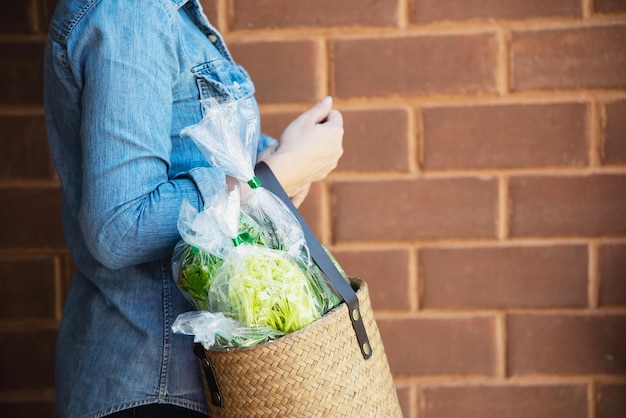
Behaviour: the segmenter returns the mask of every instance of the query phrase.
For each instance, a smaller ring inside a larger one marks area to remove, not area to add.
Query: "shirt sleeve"
[[[101,2],[89,17],[90,21],[79,34],[71,59],[78,63],[82,81],[81,141],[82,145],[82,193],[79,214],[79,223],[87,246],[97,261],[110,268],[120,268],[171,256],[172,249],[180,238],[176,224],[182,201],[187,200],[200,209],[211,196],[225,187],[224,174],[219,170],[206,167],[195,168],[172,179],[168,178],[171,147],[170,133],[173,107],[173,86],[179,72],[176,31],[171,10],[159,1],[147,1],[138,6],[124,8],[120,14],[117,2]]]

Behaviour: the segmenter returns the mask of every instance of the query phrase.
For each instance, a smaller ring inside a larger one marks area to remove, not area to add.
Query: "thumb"
[[[330,111],[332,107],[333,101],[332,96],[328,96],[323,99],[317,102],[312,108],[305,112],[307,116],[312,119],[314,123],[319,123],[323,121],[327,118]]]

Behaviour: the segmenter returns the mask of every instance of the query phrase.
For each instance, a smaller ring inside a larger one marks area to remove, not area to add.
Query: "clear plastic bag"
[[[277,338],[285,334],[264,326],[254,326],[246,325],[227,317],[222,313],[216,313],[205,311],[191,311],[179,315],[174,322],[171,329],[176,333],[190,335],[194,335],[194,342],[201,343],[206,350],[213,349],[218,349],[241,348],[250,347],[260,343],[267,342]]]
[[[233,250],[217,274],[210,290],[209,309],[214,312],[222,312],[232,318],[245,324],[266,326],[285,333],[296,331],[320,318],[324,311],[318,295],[320,288],[316,286],[316,280],[310,277],[298,262],[285,251],[250,245],[241,245]]]
[[[248,98],[239,101],[207,106],[202,121],[181,131],[181,135],[190,137],[213,166],[223,169],[226,174],[248,183],[253,188],[239,201],[239,191],[235,190],[226,196],[218,195],[199,213],[193,208],[182,206],[178,227],[183,241],[173,263],[179,286],[194,302],[198,308],[221,314],[239,324],[240,332],[236,338],[212,322],[208,335],[218,335],[211,344],[221,347],[247,346],[252,340],[267,341],[280,335],[298,330],[318,319],[342,301],[311,258],[299,223],[290,211],[274,194],[258,185],[254,172],[259,130],[256,109]],[[203,325],[194,322],[207,320],[203,315],[186,318],[186,330],[199,330]],[[187,286],[187,291],[180,284],[184,275]],[[275,332],[270,337],[264,332],[268,328]],[[241,334],[245,328],[249,334]],[[226,326],[223,320],[218,323]]]
[[[200,123],[184,128],[180,134],[192,139],[209,162],[215,167],[220,168],[228,175],[251,186],[252,190],[242,198],[242,209],[270,235],[269,247],[286,251],[295,257],[309,257],[303,233],[296,219],[282,202],[268,190],[260,187],[254,172],[259,135],[259,117],[251,99],[244,99],[217,105],[214,100],[202,101],[205,108],[205,115]]]

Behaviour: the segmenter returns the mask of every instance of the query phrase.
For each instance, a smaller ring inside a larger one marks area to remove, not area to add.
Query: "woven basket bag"
[[[393,418],[402,416],[386,355],[371,306],[367,286],[363,280],[352,278],[349,285],[332,262],[267,165],[261,162],[255,169],[255,173],[265,187],[281,199],[301,225],[312,257],[344,302],[310,325],[271,342],[244,349],[218,350],[204,350],[200,344],[195,345],[194,350],[202,366],[207,404],[212,418],[229,417],[249,418],[254,417],[362,417]]]
[[[348,318],[348,308],[345,303],[328,313],[324,317],[303,329],[287,335],[275,341],[250,348],[225,351],[209,350],[204,352],[200,345],[197,353],[205,370],[205,386],[210,417],[379,417],[390,418],[402,416],[384,349],[371,307],[366,283],[359,279],[351,279],[351,285],[356,292],[373,355],[367,360],[362,355],[352,326]],[[212,373],[219,389],[219,400],[209,387],[206,373]],[[223,406],[217,406],[213,403],[218,400],[222,401]]]

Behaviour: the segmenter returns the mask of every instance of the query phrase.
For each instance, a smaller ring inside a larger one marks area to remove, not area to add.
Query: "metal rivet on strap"
[[[207,38],[211,41],[209,42],[215,43],[217,40],[218,39],[216,35],[211,34],[207,36],[209,37]]]
[[[366,341],[363,345],[363,352],[367,355],[369,355],[371,353],[371,349],[368,343]]]
[[[352,317],[354,321],[358,321],[360,319],[360,315],[359,310],[355,308],[352,312]]]

